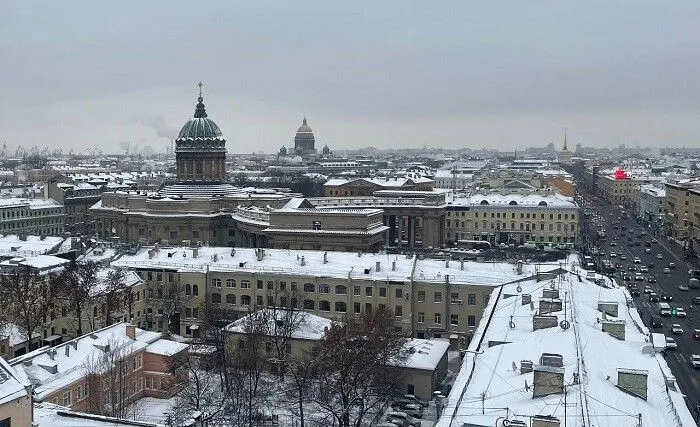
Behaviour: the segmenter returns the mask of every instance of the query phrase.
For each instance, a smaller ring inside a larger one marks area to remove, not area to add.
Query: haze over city
[[[326,144],[337,150],[374,146],[381,148],[495,148],[503,150],[562,143],[565,127],[572,146],[697,146],[700,129],[698,98],[700,4],[691,1],[673,2],[631,1],[601,2],[554,1],[516,4],[501,2],[357,2],[337,4],[319,1],[298,3],[217,1],[202,5],[189,2],[43,3],[24,1],[4,4],[0,20],[0,60],[4,66],[0,85],[0,127],[7,147],[57,147],[79,153],[91,146],[118,153],[119,144],[127,141],[164,152],[186,118],[193,114],[198,81],[204,81],[204,101],[211,117],[220,125],[231,153],[259,151],[274,153],[284,144],[289,147],[303,116],[307,116],[320,146]]]

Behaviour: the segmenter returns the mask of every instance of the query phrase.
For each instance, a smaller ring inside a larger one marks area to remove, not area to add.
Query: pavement
[[[663,240],[662,236],[647,235],[639,237],[643,231],[650,232],[632,220],[622,217],[618,220],[620,213],[618,207],[594,202],[592,206],[587,206],[602,216],[607,232],[606,239],[598,240],[597,245],[604,253],[603,259],[609,259],[614,263],[620,263],[631,277],[630,283],[636,283],[642,295],[632,298],[646,326],[653,332],[658,332],[674,338],[678,346],[676,350],[666,350],[665,357],[675,377],[681,392],[685,394],[687,403],[692,413],[700,399],[700,369],[694,369],[690,364],[690,354],[700,354],[700,340],[694,340],[692,336],[693,329],[700,329],[700,305],[692,305],[692,297],[700,295],[700,290],[681,291],[678,287],[681,283],[687,285],[690,278],[688,274],[689,264],[675,251],[671,250],[670,243]],[[674,308],[683,307],[688,314],[686,318],[668,317],[660,317],[657,303],[651,303],[643,291],[647,285],[659,295],[669,295],[674,298],[669,304]],[[628,272],[628,266],[648,266],[652,262],[655,268],[650,268],[648,273],[641,273],[644,277],[643,281],[634,281],[635,272]],[[662,329],[651,329],[650,322],[652,316],[660,320],[663,325]],[[671,324],[680,324],[684,331],[683,335],[674,335],[671,331]],[[651,244],[651,253],[647,255],[644,243],[655,238],[660,242]],[[663,268],[668,266],[671,261],[677,265],[667,274],[663,274]],[[657,283],[648,283],[648,275],[654,275],[657,279]],[[641,246],[631,245],[628,239],[632,235],[632,242],[641,241]],[[640,257],[641,264],[633,264],[634,257]],[[626,255],[628,259],[624,261],[620,260],[620,254]],[[611,252],[615,252],[618,256],[614,258],[609,257]],[[620,222],[618,229],[613,229],[616,221]],[[616,276],[619,283],[626,284]],[[662,259],[657,259],[657,254],[661,254]],[[615,240],[616,246],[609,245]],[[622,225],[626,226],[627,230],[622,230]],[[595,236],[587,236],[593,240]]]

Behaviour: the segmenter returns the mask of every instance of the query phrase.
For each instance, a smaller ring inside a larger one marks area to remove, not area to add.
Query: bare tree
[[[76,335],[80,337],[83,333],[83,311],[98,283],[97,273],[99,264],[89,261],[85,263],[72,262],[60,275],[56,277],[54,283],[58,286],[60,296],[68,300],[71,308],[74,312],[77,320],[77,326]]]
[[[118,270],[110,270],[107,275],[105,291],[103,295],[104,307],[104,326],[110,326],[113,322],[112,316],[114,312],[118,310],[123,305],[127,305],[124,298],[128,292],[128,298],[131,299],[131,287],[125,285],[124,280],[125,274],[123,270],[116,269]]]
[[[315,364],[317,370],[313,388],[313,401],[324,411],[331,415],[341,427],[361,426],[366,416],[372,411],[380,407],[393,391],[396,380],[386,368],[388,362],[397,362],[406,358],[403,348],[406,339],[395,331],[392,316],[385,308],[364,313],[361,317],[346,316],[343,324],[335,324],[327,331],[325,339],[321,343],[320,354]]]
[[[130,402],[128,398],[134,393],[129,392],[129,387],[132,383],[130,376],[129,362],[125,358],[124,348],[120,346],[116,340],[110,340],[97,346],[100,351],[91,353],[82,365],[85,376],[89,378],[90,391],[88,404],[89,412],[97,414],[123,418],[127,416],[126,409]]]
[[[18,268],[17,270],[0,275],[0,298],[3,302],[5,318],[10,322],[16,324],[24,333],[27,339],[26,344],[26,351],[30,352],[33,335],[41,329],[47,323],[46,316],[52,310],[54,300],[53,287],[48,285],[46,278],[39,275],[29,268]]]
[[[189,381],[183,390],[178,394],[173,411],[169,414],[170,422],[175,425],[183,425],[195,413],[200,413],[200,420],[203,425],[220,424],[228,417],[227,410],[229,406],[229,397],[222,390],[222,382],[217,367],[211,370],[205,369],[201,366],[201,359],[189,355],[180,366],[186,370]]]

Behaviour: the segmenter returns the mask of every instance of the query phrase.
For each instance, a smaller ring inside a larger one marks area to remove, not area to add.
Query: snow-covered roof
[[[465,357],[437,427],[460,427],[465,423],[472,425],[499,425],[498,420],[508,416],[510,420],[522,420],[528,423],[533,415],[550,415],[562,420],[566,414],[568,425],[580,425],[581,415],[594,420],[597,427],[618,427],[624,425],[636,425],[640,413],[642,425],[661,426],[679,425],[692,426],[694,422],[681,393],[666,385],[670,371],[663,357],[649,349],[649,332],[634,307],[628,307],[629,292],[607,280],[604,287],[588,280],[572,264],[575,258],[570,257],[567,267],[571,270],[550,281],[529,280],[504,286],[501,290],[495,290]],[[536,370],[562,372],[567,401],[561,392],[533,398],[533,372],[520,373],[521,361],[531,361]],[[553,327],[533,330],[533,316],[544,298],[543,290],[558,289],[562,309],[552,313],[556,318]],[[621,389],[617,379],[620,370],[646,376],[647,396],[643,399]],[[624,340],[617,339],[602,330],[602,324],[606,319],[624,327]],[[605,315],[599,310],[599,302],[617,303],[617,316]],[[544,352],[561,356],[561,367],[540,361]],[[532,304],[521,302],[524,294],[531,295]]]
[[[19,373],[15,372],[13,368],[0,356],[0,405],[7,403],[19,398],[29,396],[24,386],[29,384],[26,378]]]
[[[266,321],[267,325],[265,334],[269,336],[279,336],[286,333],[291,332],[290,337],[294,339],[313,340],[319,340],[323,339],[326,330],[332,326],[333,322],[332,320],[303,311],[278,308],[273,309],[267,308],[247,315],[233,322],[225,327],[226,332],[243,334],[248,332],[247,326],[258,321]],[[292,324],[285,324],[286,321]],[[291,326],[292,330],[288,331]]]
[[[39,274],[47,274],[61,271],[70,261],[66,259],[57,257],[52,255],[35,255],[37,256],[22,257],[18,257],[0,262],[0,267],[7,268],[11,268],[19,266],[32,268],[38,270]]]
[[[19,326],[13,323],[7,323],[0,327],[0,338],[7,338],[10,346],[12,347],[26,342],[27,338],[27,334],[21,330]],[[41,339],[41,334],[35,331],[32,335],[32,339]]]
[[[4,208],[24,206],[30,209],[40,209],[52,207],[62,207],[62,205],[53,199],[35,198],[0,198],[0,208]]]
[[[169,356],[176,354],[188,348],[188,344],[162,339],[154,342],[146,347],[146,352],[162,355]]]
[[[438,339],[431,340],[425,339],[411,338],[404,343],[403,350],[407,356],[405,360],[393,362],[389,362],[388,365],[406,368],[422,370],[435,370],[443,356],[446,354],[449,348],[449,341]]]
[[[34,422],[37,427],[138,427],[157,427],[162,426],[159,424],[141,421],[130,420],[73,411],[68,408],[47,402],[34,403]]]
[[[123,255],[111,264],[116,267],[139,268],[163,268],[179,271],[257,273],[268,271],[278,274],[288,274],[292,276],[305,276],[347,278],[375,280],[385,280],[408,281],[413,267],[413,258],[400,255],[347,252],[328,252],[303,250],[265,249],[264,254],[259,260],[257,248],[207,247],[193,248],[176,247],[156,249],[141,248],[136,255]],[[380,271],[376,269],[376,262],[380,262]]]
[[[159,341],[166,341],[160,345],[159,350],[168,345],[179,349],[183,344],[163,339],[160,333],[135,328],[135,340],[130,339],[126,332],[128,324],[120,322],[74,339],[54,347],[44,347],[13,359],[9,362],[15,370],[23,372],[35,386],[35,394],[40,399],[85,377],[89,371],[98,372],[105,368],[101,363],[94,363],[107,351],[115,352],[122,358],[143,350],[148,351],[148,346]]]
[[[543,201],[547,207],[564,208],[578,208],[578,205],[574,202],[573,198],[564,196],[558,193],[540,194],[535,193],[529,194],[519,194],[480,193],[471,195],[455,197],[452,201],[448,201],[448,205],[455,206],[481,206],[487,204],[491,206],[512,206],[514,203],[521,207],[535,207],[539,208],[544,206]]]
[[[16,235],[9,235],[5,236],[0,236],[0,257],[31,256],[36,255],[40,255],[54,252],[61,244],[65,239],[63,237],[51,236],[45,236],[43,237],[30,235],[22,238]]]
[[[522,267],[522,273],[518,274],[516,264],[503,262],[479,262],[466,260],[462,262],[458,260],[444,261],[432,259],[419,259],[416,263],[413,279],[415,282],[434,283],[444,283],[448,281],[452,284],[487,285],[492,286],[499,285],[532,276],[538,271],[543,272],[551,271],[559,268],[559,263],[555,262],[538,264],[524,263]]]

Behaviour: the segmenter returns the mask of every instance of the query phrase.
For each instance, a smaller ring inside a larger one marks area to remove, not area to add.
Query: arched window
[[[483,199],[480,203],[480,205],[489,205],[489,202],[488,201],[484,199],[484,201]]]
[[[509,205],[518,205],[517,201],[513,200],[512,199],[509,203]]]
[[[190,284],[186,284],[185,290],[185,294],[187,295],[191,295],[192,293],[192,288]]]
[[[313,300],[307,299],[303,301],[303,309],[308,310],[314,310],[315,308],[315,304]]]
[[[325,300],[321,300],[323,301],[319,301],[319,310],[322,311],[330,311],[330,302]]]
[[[311,293],[313,293],[315,289],[315,287],[313,283],[305,283],[304,286],[304,292]]]
[[[340,302],[335,302],[335,311],[338,312],[344,313],[347,311],[347,307],[345,302],[342,302],[338,301]]]
[[[211,296],[211,302],[215,304],[220,304],[221,302],[221,294],[219,293],[212,293]]]
[[[247,295],[243,295],[240,297],[241,305],[245,305],[250,306],[251,304],[251,297]]]
[[[346,295],[347,293],[347,287],[344,285],[339,285],[335,286],[335,293],[339,295]]]
[[[548,205],[546,201],[542,200],[544,201],[540,201],[538,204],[538,206],[544,206],[546,207]]]
[[[198,296],[198,285],[192,285],[192,295],[197,296]]]

